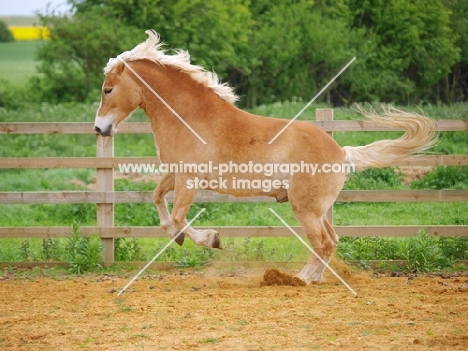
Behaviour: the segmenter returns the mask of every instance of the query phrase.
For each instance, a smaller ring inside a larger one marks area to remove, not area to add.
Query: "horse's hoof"
[[[184,232],[181,233],[176,237],[175,242],[180,246],[182,246],[184,242],[185,236]]]
[[[219,234],[217,232],[213,239],[212,249],[213,248],[221,249],[222,251],[222,244],[220,240]]]

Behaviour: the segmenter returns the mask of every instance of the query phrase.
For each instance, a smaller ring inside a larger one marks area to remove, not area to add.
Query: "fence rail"
[[[147,191],[58,191],[54,192],[0,192],[0,204],[86,204],[84,203],[99,204],[140,203],[153,203],[153,192]],[[445,202],[466,202],[468,198],[468,190],[346,190],[341,192],[336,201],[339,202],[428,202],[432,201]],[[276,202],[276,199],[264,196],[254,197],[236,197],[229,195],[221,195],[211,191],[199,191],[194,202]],[[167,198],[169,202],[173,202],[173,194],[168,194]]]
[[[82,228],[83,235],[96,234],[103,239],[104,249],[103,256],[105,264],[114,262],[114,239],[125,237],[166,237],[160,227],[114,227],[114,205],[122,203],[153,203],[152,192],[134,191],[114,191],[114,169],[121,164],[160,164],[158,157],[114,157],[114,140],[97,136],[96,157],[6,157],[0,159],[0,169],[37,168],[88,168],[97,169],[97,191],[0,192],[0,204],[59,204],[84,203],[97,205],[97,221],[96,226]],[[468,190],[381,190],[365,191],[342,191],[336,202],[468,202]],[[468,236],[468,225],[407,225],[405,226],[334,226],[339,236],[412,236],[422,229],[426,230],[430,235],[445,236]],[[92,134],[92,123],[57,123],[0,123],[0,134]],[[329,133],[341,131],[379,131],[398,130],[385,128],[366,121],[333,121],[333,109],[316,110],[317,121],[310,121]],[[56,238],[68,236],[70,227],[0,227],[0,238]],[[289,229],[282,227],[216,227],[221,236],[234,237],[273,237],[290,236]],[[468,155],[423,155],[403,163],[399,166],[468,166]],[[228,195],[222,195],[208,191],[200,191],[196,198],[196,202],[276,202],[273,198],[265,197],[238,198]],[[439,120],[437,124],[438,131],[468,131],[468,120]],[[151,133],[150,123],[144,122],[128,122],[119,126],[119,133]],[[173,197],[171,192],[167,200],[172,203]],[[301,233],[300,227],[293,228]]]
[[[93,129],[93,123],[61,122],[44,122],[36,123],[14,122],[12,123],[0,123],[0,134],[89,134]],[[397,131],[402,129],[383,127],[372,122],[360,120],[322,120],[320,121],[309,121],[327,132],[354,131]],[[468,131],[468,120],[454,120],[449,119],[436,121],[437,131]],[[119,126],[119,133],[134,134],[140,134],[151,133],[150,122],[127,122]]]
[[[158,167],[161,163],[157,157],[30,157],[10,157],[2,158],[0,165],[0,169],[32,168],[115,168],[122,164],[153,164]],[[424,156],[415,156],[411,161],[402,162],[399,166],[464,166],[468,166],[468,155],[428,155]]]
[[[414,236],[419,230],[424,230],[430,235],[443,237],[458,236],[467,236],[468,226],[460,225],[417,225],[395,226],[377,226],[333,226],[339,236],[356,237],[378,236],[393,237],[395,236],[402,237]],[[102,238],[156,237],[167,237],[167,234],[159,227],[150,227],[146,226],[132,227],[109,227],[89,226],[80,228],[82,235],[87,236],[96,235]],[[243,227],[229,226],[219,227],[213,225],[208,228],[217,230],[222,237],[291,237],[291,232],[286,227],[267,226]],[[1,233],[0,237],[17,238],[62,238],[68,236],[70,232],[70,227],[58,226],[56,227],[3,227]],[[303,233],[301,227],[295,226],[291,226],[299,234]],[[194,227],[197,228],[207,228],[209,227]]]

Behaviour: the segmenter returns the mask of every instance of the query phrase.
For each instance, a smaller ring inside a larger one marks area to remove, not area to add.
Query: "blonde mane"
[[[121,62],[120,60],[131,61],[146,59],[159,64],[171,66],[176,68],[183,72],[189,74],[191,78],[209,88],[221,98],[231,103],[235,103],[238,99],[231,87],[224,83],[221,83],[217,74],[207,71],[202,67],[190,64],[190,54],[186,51],[178,50],[175,55],[166,55],[162,47],[163,43],[161,43],[159,35],[153,30],[148,30],[145,32],[148,36],[146,41],[137,45],[136,47],[129,51],[124,52],[115,58],[110,58],[103,72],[107,74]]]

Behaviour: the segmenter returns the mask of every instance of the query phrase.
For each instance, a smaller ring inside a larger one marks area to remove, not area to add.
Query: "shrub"
[[[30,244],[28,240],[26,239],[22,241],[20,249],[21,253],[21,257],[23,261],[30,261],[32,258],[32,254],[30,248]]]
[[[401,172],[398,168],[388,167],[381,169],[368,169],[364,171],[351,174],[349,178],[344,187],[345,189],[354,190],[358,189],[362,190],[379,189],[394,189],[400,187],[402,183],[403,177]]]
[[[115,254],[115,261],[142,261],[144,258],[142,253],[140,244],[137,238],[125,239],[127,238],[117,238],[114,240]]]
[[[468,185],[468,167],[464,166],[462,167],[450,166],[439,166],[435,168],[421,179],[414,181],[409,185],[413,189],[432,189],[436,190],[447,189],[465,189]]]
[[[444,254],[444,256],[449,258],[454,261],[459,260],[468,260],[468,237],[441,237],[439,240],[441,250]]]
[[[24,94],[22,93],[21,89],[15,87],[8,81],[4,79],[0,79],[0,107],[7,109],[15,109],[21,106],[22,104]]]
[[[13,84],[9,81],[5,79],[0,78],[0,108],[4,108],[8,110],[14,110],[22,108],[29,108],[31,103],[36,103],[41,102],[42,94],[34,82],[40,78],[32,77],[26,84],[18,86]]]
[[[61,258],[61,253],[60,242],[55,239],[47,238],[42,240],[42,258],[47,261],[59,261]]]
[[[429,236],[426,232],[420,231],[417,237],[411,238],[407,240],[401,240],[400,253],[405,263],[406,269],[411,272],[425,272],[449,268],[452,266],[452,262],[450,258],[445,256],[443,251],[438,244],[438,238]]]
[[[8,28],[5,22],[0,20],[0,43],[3,42],[9,42],[14,41],[14,38],[12,33]]]
[[[72,273],[79,274],[89,271],[102,270],[102,260],[101,256],[102,248],[102,243],[99,237],[95,235],[89,238],[81,236],[80,232],[81,232],[78,222],[74,221],[72,225],[72,229],[67,242],[67,260],[69,264],[69,268]]]

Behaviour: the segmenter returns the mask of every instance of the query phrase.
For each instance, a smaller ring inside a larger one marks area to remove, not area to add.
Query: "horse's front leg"
[[[184,233],[189,236],[196,245],[203,246],[209,248],[217,248],[222,249],[222,247],[219,235],[217,231],[211,229],[197,230],[189,226],[186,229],[187,223],[186,216],[193,202],[198,191],[198,189],[189,189],[187,186],[187,180],[190,179],[188,176],[177,174],[175,179],[174,198],[174,203],[171,218],[177,230],[184,230]]]
[[[175,174],[166,174],[162,179],[156,188],[153,194],[153,199],[157,209],[159,215],[161,228],[173,238],[177,235],[178,231],[173,222],[170,214],[167,208],[166,196],[168,192],[174,190],[175,178]],[[179,245],[183,245],[184,239],[184,233],[181,233],[175,240]]]

